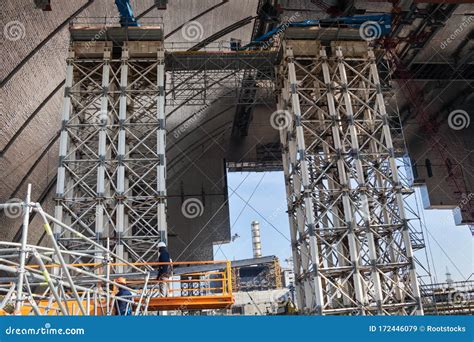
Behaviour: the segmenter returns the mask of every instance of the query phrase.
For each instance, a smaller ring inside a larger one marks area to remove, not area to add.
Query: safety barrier
[[[146,315],[149,311],[178,310],[184,311],[191,310],[216,309],[229,308],[233,303],[231,265],[230,261],[198,261],[196,262],[181,262],[161,263],[157,262],[143,263],[96,263],[66,264],[76,282],[83,289],[87,287],[88,291],[78,291],[79,300],[73,297],[71,292],[60,293],[50,287],[47,280],[36,284],[36,292],[28,294],[29,299],[24,302],[20,309],[19,315],[59,315],[63,314],[72,315],[82,315],[81,306],[85,309],[85,315]],[[56,274],[61,278],[61,264],[50,264],[44,265],[34,264],[24,267],[29,271],[43,269],[43,275]],[[170,265],[171,272],[169,276],[156,279],[157,270],[160,265]],[[94,270],[102,280],[98,280],[88,274],[83,269]],[[128,272],[116,274],[110,272],[120,268],[129,268]],[[56,291],[56,297],[49,295],[42,299],[43,293]],[[126,295],[118,295],[119,288],[129,291]],[[0,283],[0,287],[5,289],[13,284]],[[8,314],[7,309],[1,308],[0,314]],[[137,269],[142,269],[143,273],[133,272]],[[126,283],[119,279],[125,277]]]

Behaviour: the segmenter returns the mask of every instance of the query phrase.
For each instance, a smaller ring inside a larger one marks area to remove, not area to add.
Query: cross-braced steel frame
[[[131,57],[126,41],[121,48],[121,58],[112,58],[111,44],[97,44],[96,49],[103,47],[102,58],[86,57],[76,53],[73,44],[67,60],[67,70],[61,130],[55,218],[66,223],[86,236],[104,244],[106,240],[110,241],[110,250],[126,260],[141,262],[157,260],[158,241],[167,239],[166,213],[165,154],[165,134],[164,49],[157,44],[156,53],[150,57]],[[56,224],[53,230],[59,243],[66,249],[81,250],[83,243]]]
[[[274,64],[277,56],[276,52],[255,51],[243,52],[234,52],[230,51],[222,52],[175,52],[169,51],[166,58],[166,69],[168,73],[166,80],[167,107],[180,107],[184,105],[207,105],[217,99],[226,99],[237,105],[274,104],[274,85],[275,75]],[[252,93],[252,96],[242,96],[243,92]]]
[[[298,304],[305,312],[320,314],[350,314],[354,315],[397,314],[409,315],[422,314],[422,310],[407,216],[404,204],[404,195],[412,192],[401,182],[392,139],[392,134],[374,53],[370,48],[358,55],[353,52],[347,57],[342,47],[332,48],[321,47],[317,53],[294,54],[290,41],[283,45],[284,55],[278,71],[280,93],[278,107],[288,115],[289,125],[280,131],[287,196]]]

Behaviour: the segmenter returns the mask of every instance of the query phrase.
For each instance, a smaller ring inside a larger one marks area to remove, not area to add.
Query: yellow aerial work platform
[[[144,279],[147,278],[131,272],[127,277],[127,273],[119,274],[127,279],[126,287],[130,289],[133,294],[127,303],[132,315],[146,315],[149,311],[222,309],[229,308],[235,302],[232,294],[231,261],[204,261],[202,262],[140,263],[132,263],[137,267],[155,270],[159,265],[168,264],[172,265],[173,272],[168,280]],[[81,304],[85,311],[86,315],[115,315],[117,304],[121,297],[116,296],[117,286],[110,287],[120,275],[111,273],[109,286],[104,282],[96,281],[95,283],[79,277],[74,278],[79,283],[84,282],[95,285],[92,292],[79,292],[80,301],[71,297],[69,293],[64,293],[60,305],[56,300],[46,299],[26,300],[17,314],[24,315],[62,315],[61,307],[70,315],[82,315],[80,308]],[[90,264],[68,264],[72,267],[100,268],[103,264],[88,263]],[[164,297],[160,291],[160,287],[166,284],[168,294]],[[119,266],[123,267],[128,265],[117,263],[111,263],[107,265],[112,269]],[[28,265],[26,269],[37,269],[40,265]],[[57,264],[48,264],[47,268],[58,268]],[[42,289],[39,288],[35,296],[40,297]],[[8,314],[6,310],[0,310],[0,315]],[[44,282],[40,287],[48,285]]]

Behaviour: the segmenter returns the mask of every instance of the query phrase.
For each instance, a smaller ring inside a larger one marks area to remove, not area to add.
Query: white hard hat
[[[158,243],[158,248],[165,247],[166,247],[166,243],[162,241]]]

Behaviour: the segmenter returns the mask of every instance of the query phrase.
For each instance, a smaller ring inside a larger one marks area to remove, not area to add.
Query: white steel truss
[[[119,56],[112,58],[111,44],[97,45],[97,49],[103,47],[102,58],[86,57],[75,52],[73,43],[68,59],[60,145],[55,216],[60,222],[65,222],[83,235],[103,244],[110,240],[110,250],[124,259],[137,262],[156,261],[158,241],[167,239],[166,211],[165,116],[164,65],[164,49],[155,43],[157,53],[149,57],[131,57],[125,41]],[[63,248],[77,250],[85,247],[80,239],[71,236],[56,223],[53,230],[56,238]],[[101,257],[103,253],[99,251],[97,257]]]
[[[290,124],[280,131],[283,153],[283,165],[285,174],[298,306],[307,313],[326,314],[375,315],[392,314],[410,315],[423,313],[422,309],[407,215],[404,206],[404,196],[412,192],[402,183],[398,170],[389,117],[387,113],[374,52],[369,48],[358,54],[352,50],[344,57],[346,49],[339,47],[319,47],[312,52],[294,55],[291,42],[285,42],[283,59],[278,72],[280,95],[278,103],[279,109],[287,114]]]

